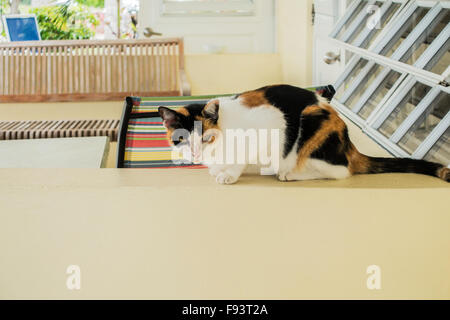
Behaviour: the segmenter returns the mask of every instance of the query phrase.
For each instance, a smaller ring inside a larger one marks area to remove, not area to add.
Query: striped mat
[[[116,141],[119,127],[119,120],[115,119],[98,119],[96,120],[36,120],[14,121],[0,121],[0,140],[31,139],[53,138],[70,137],[105,136],[109,137],[111,141]]]
[[[231,95],[204,95],[202,96],[164,97],[128,97],[127,96],[121,121],[121,126],[119,131],[117,161],[117,168],[172,168],[176,167],[195,168],[204,168],[204,166],[190,163],[177,164],[172,161],[172,149],[166,138],[166,132],[161,119],[157,111],[159,106],[163,106],[174,109],[194,103],[204,104],[211,99],[217,97]],[[334,89],[330,86],[324,87],[308,88],[319,93],[328,98],[334,94]],[[182,159],[179,156],[174,159]]]

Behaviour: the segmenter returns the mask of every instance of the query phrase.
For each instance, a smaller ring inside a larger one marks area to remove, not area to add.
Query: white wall
[[[313,30],[312,23],[312,0],[277,0],[277,43],[281,61],[283,82],[294,85],[303,86],[308,86],[312,84],[312,48],[313,44],[312,37]]]

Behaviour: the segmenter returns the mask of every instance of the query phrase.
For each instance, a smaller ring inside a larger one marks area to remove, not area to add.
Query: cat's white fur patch
[[[218,125],[220,128],[223,136],[222,137],[223,147],[226,148],[225,143],[227,139],[227,129],[230,132],[236,130],[244,130],[242,131],[253,130],[257,133],[261,129],[267,130],[268,145],[260,144],[260,147],[265,147],[260,153],[264,153],[269,157],[271,157],[271,135],[271,130],[279,130],[279,141],[274,142],[278,144],[279,155],[282,155],[282,149],[284,145],[284,133],[286,126],[286,122],[283,114],[280,110],[269,105],[250,108],[242,104],[242,100],[240,98],[234,99],[226,98],[219,98],[219,110]],[[258,148],[258,156],[261,151]],[[210,147],[216,147],[211,144]],[[257,163],[259,159],[255,159]],[[238,152],[235,149],[235,154]]]
[[[308,159],[300,172],[292,171],[286,175],[286,181],[303,180],[326,179],[342,179],[346,178],[350,176],[350,172],[347,167],[339,165],[333,165],[326,162],[322,160],[314,159]]]
[[[287,157],[280,160],[279,168],[278,173],[278,179],[282,181],[288,180],[286,178],[286,177],[289,173],[293,171],[297,165],[298,154],[297,151],[297,142],[293,147],[292,149],[287,156]]]

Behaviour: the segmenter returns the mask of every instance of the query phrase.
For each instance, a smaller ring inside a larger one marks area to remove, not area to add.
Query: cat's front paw
[[[232,184],[237,182],[238,181],[238,177],[233,176],[225,172],[220,172],[216,177],[216,182],[220,184]]]
[[[289,181],[288,178],[288,176],[289,172],[287,171],[280,171],[277,176],[278,180],[281,181]]]

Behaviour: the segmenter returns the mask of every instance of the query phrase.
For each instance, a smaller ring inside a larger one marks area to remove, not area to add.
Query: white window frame
[[[399,60],[407,61],[412,52],[411,47],[416,43],[421,43],[426,29],[434,27],[443,11],[450,9],[450,1],[404,1],[391,20],[367,49],[360,47],[371,32],[362,30],[352,44],[344,42],[351,38],[351,33],[358,29],[357,23],[363,23],[367,6],[373,4],[371,0],[365,0],[366,4],[340,38],[336,37],[364,0],[354,0],[329,36],[332,42],[346,49],[354,54],[341,75],[334,84],[336,91],[342,86],[358,64],[361,59],[369,60],[366,64],[352,80],[339,97],[333,99],[332,104],[337,110],[361,127],[372,138],[395,156],[403,157],[424,158],[450,126],[450,110],[412,154],[408,153],[398,145],[403,136],[413,127],[416,122],[429,108],[439,94],[450,94],[448,84],[450,76],[450,66],[441,74],[437,74],[423,69],[428,65],[436,63],[448,49],[450,34],[450,23],[446,26],[421,55],[417,61],[412,65]],[[389,138],[380,133],[378,129],[395,109],[409,91],[418,81],[432,88],[408,115],[405,119]],[[372,111],[367,119],[362,118],[358,113],[373,95],[379,86],[393,70],[401,74],[380,102]],[[384,56],[409,26],[408,21],[419,7],[425,7],[430,9],[390,57]],[[376,64],[384,68],[366,89],[364,93],[357,98],[356,103],[351,109],[345,105],[348,101],[362,86]],[[379,11],[382,17],[394,1],[385,1]]]
[[[392,23],[408,2],[407,0],[354,0],[350,5],[348,9],[337,23],[330,35],[332,39],[338,40],[346,43],[358,29],[361,23],[366,19],[369,14],[369,7],[377,2],[384,2],[379,12],[381,21],[384,19],[386,14],[390,12],[394,4],[400,4],[400,7],[390,20],[386,27]],[[354,41],[353,45],[359,47],[362,45],[373,30],[367,28],[364,32],[363,30]],[[367,3],[343,34],[341,39],[336,38],[342,29],[353,16],[355,12],[365,1]]]
[[[216,16],[220,17],[233,16],[254,16],[256,12],[256,5],[254,0],[234,0],[223,2],[225,1],[211,0],[207,1],[203,0],[161,0],[160,11],[161,16],[176,17],[193,17]]]
[[[400,84],[396,90],[400,94],[392,94],[385,102],[382,109],[376,115],[372,112],[371,116],[367,119],[367,124],[364,131],[370,136],[379,142],[390,152],[396,156],[405,157],[411,157],[419,159],[423,158],[445,132],[450,125],[450,112],[445,116],[433,130],[424,140],[415,151],[411,154],[398,146],[399,141],[403,138],[421,116],[427,111],[438,96],[442,93],[450,94],[450,87],[437,86],[433,83],[427,80],[418,78],[410,75]],[[431,88],[425,96],[408,115],[404,121],[397,127],[392,135],[388,138],[378,131],[381,126],[415,85],[419,82]]]

